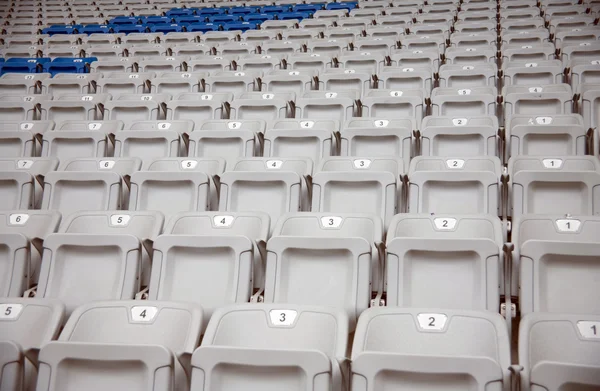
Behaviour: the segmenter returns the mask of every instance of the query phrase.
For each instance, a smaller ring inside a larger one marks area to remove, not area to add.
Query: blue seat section
[[[300,20],[311,17],[312,13],[306,12],[284,12],[278,14],[278,19],[281,20],[285,20],[296,19]]]
[[[325,5],[324,3],[322,4],[301,4],[295,5],[292,9],[293,12],[308,12],[312,14],[317,11],[325,9]]]
[[[220,24],[208,23],[193,23],[186,26],[185,26],[187,31],[192,32],[200,32],[215,31],[219,31],[220,27]]]
[[[253,22],[259,24],[267,20],[271,20],[275,19],[275,14],[263,14],[257,13],[259,14],[247,14],[243,16],[243,20],[246,22]]]
[[[150,25],[161,24],[169,24],[173,23],[173,19],[171,17],[165,16],[150,16],[142,18],[142,24]]]
[[[52,26],[42,29],[42,33],[47,34],[51,36],[53,35],[66,34],[77,34],[78,32],[82,27],[81,25],[52,25]]]
[[[163,33],[165,34],[171,32],[182,32],[184,28],[184,26],[183,25],[175,24],[155,24],[150,26],[150,31],[154,33]]]
[[[141,21],[139,17],[124,16],[120,16],[114,18],[109,21],[109,24],[114,25],[136,25],[141,23]]]
[[[240,21],[240,16],[234,15],[215,15],[209,17],[208,20],[211,23],[228,23]]]
[[[182,25],[193,23],[203,23],[207,21],[207,17],[200,15],[186,15],[182,16],[176,16],[175,19],[175,23]]]
[[[189,16],[195,14],[195,10],[194,9],[182,8],[174,8],[166,12],[166,16],[171,17]]]
[[[112,25],[110,26],[112,30],[116,33],[123,33],[127,34],[132,33],[142,33],[147,32],[147,28],[145,25],[137,24],[139,25],[122,24],[118,24],[116,25]]]
[[[216,15],[225,14],[228,10],[224,8],[203,8],[195,12],[199,15]]]
[[[49,58],[10,58],[1,64],[0,75],[7,73],[39,73],[43,72],[43,68],[44,64],[49,62],[52,60]]]
[[[327,10],[336,10],[345,9],[349,11],[357,7],[357,3],[355,2],[342,2],[338,3],[328,3],[326,7]]]
[[[256,29],[258,25],[256,23],[246,22],[235,22],[231,23],[227,23],[223,26],[223,30],[227,31],[238,30],[244,32],[248,30]]]
[[[268,13],[266,14],[272,13],[276,13],[276,14],[285,12],[289,12],[291,8],[291,6],[264,6],[260,8],[260,13]]]
[[[110,33],[112,31],[111,30],[110,26],[106,25],[90,24],[91,25],[86,25],[81,28],[80,33],[89,35],[94,34]]]
[[[42,67],[43,68],[43,72],[50,73],[52,77],[59,73],[89,73],[89,66],[92,62],[97,61],[97,57],[89,57],[87,58],[56,58],[50,62],[45,62]]]

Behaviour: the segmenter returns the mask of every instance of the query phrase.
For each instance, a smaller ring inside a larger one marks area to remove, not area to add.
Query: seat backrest
[[[17,209],[29,209],[33,207],[34,197],[34,187],[33,178],[30,173],[22,171],[5,171],[0,173],[0,209],[6,210]]]
[[[548,389],[560,389],[566,387],[575,387],[575,389],[592,389],[598,386],[600,351],[597,347],[600,330],[600,315],[579,315],[553,314],[536,312],[524,316],[520,323],[519,334],[519,363],[525,368],[521,373],[521,386],[525,389],[536,387]]]
[[[215,309],[224,305],[249,301],[252,290],[253,243],[249,238],[242,236],[167,235],[161,235],[155,241],[151,277],[149,287],[149,300],[160,300],[185,301],[201,304],[204,311],[206,323]]]
[[[65,217],[72,213],[83,210],[104,210],[119,209],[121,202],[121,178],[117,173],[111,172],[49,172],[44,179],[44,192],[41,209],[50,210],[57,210]]]
[[[508,386],[504,381],[509,378],[508,369],[510,362],[510,343],[504,319],[498,314],[490,312],[479,312],[459,310],[445,310],[441,314],[431,310],[388,307],[376,307],[363,312],[356,329],[352,352],[352,370],[351,379],[353,390],[360,391],[370,390],[377,384],[386,387],[436,387],[441,381],[445,385],[458,389],[494,387],[499,389]],[[380,376],[385,370],[386,376]]]
[[[600,211],[600,163],[597,158],[590,156],[553,156],[549,158],[541,156],[517,156],[510,159],[508,170],[510,177],[510,196],[511,211],[513,218],[529,213],[542,214],[554,214],[561,213],[597,215]]]
[[[131,299],[139,289],[140,280],[141,246],[138,238],[131,235],[116,234],[106,235],[72,234],[49,234],[44,243],[44,249],[37,293],[39,297],[60,299],[65,305],[67,314],[71,313],[75,308],[84,303],[100,300],[110,300]]]
[[[408,206],[409,213],[453,213],[461,214],[485,213],[499,216],[501,209],[500,179],[501,173],[501,166],[499,158],[494,156],[482,157],[449,158],[445,157],[416,157],[412,159],[408,175],[410,183]]]
[[[535,311],[559,313],[600,314],[600,307],[598,303],[598,292],[593,288],[594,280],[600,271],[600,265],[597,261],[596,255],[600,248],[597,239],[600,229],[600,219],[596,216],[568,215],[549,214],[545,215],[524,215],[516,220],[513,234],[516,250],[519,255],[521,289],[520,300],[522,313],[526,314]],[[563,289],[568,283],[569,289]]]

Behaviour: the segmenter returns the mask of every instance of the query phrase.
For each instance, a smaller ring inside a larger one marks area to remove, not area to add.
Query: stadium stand
[[[0,0],[0,391],[266,391],[475,390],[498,391],[598,391],[600,383],[600,1],[589,0]]]

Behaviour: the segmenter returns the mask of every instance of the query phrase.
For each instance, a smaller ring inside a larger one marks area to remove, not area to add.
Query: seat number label
[[[17,163],[17,168],[20,169],[27,169],[31,168],[34,163],[34,161],[30,160],[18,160]]]
[[[283,163],[283,161],[279,160],[268,160],[266,163],[266,168],[269,169],[279,169],[282,167]]]
[[[131,218],[131,215],[121,214],[110,215],[110,224],[113,226],[127,226]]]
[[[563,232],[578,232],[581,225],[581,221],[574,219],[558,219],[560,220],[556,220],[556,224],[558,231]]]
[[[136,306],[131,308],[131,317],[134,322],[149,322],[153,321],[156,316],[158,312],[157,307],[147,306]]]
[[[213,221],[214,225],[217,227],[230,227],[234,221],[234,217],[230,215],[217,215],[219,216],[214,216]]]
[[[456,227],[457,221],[455,218],[435,218],[434,221],[435,228],[438,230],[452,230]]]
[[[586,339],[593,339],[600,340],[600,322],[596,321],[581,321],[577,322],[578,329],[582,336]]]
[[[321,225],[325,228],[337,228],[341,225],[342,221],[342,217],[336,216],[326,216],[321,218]]]
[[[198,163],[196,160],[183,160],[181,163],[182,170],[183,169],[195,169]]]
[[[100,160],[98,164],[98,168],[102,170],[109,170],[113,168],[115,164],[115,161],[111,160]]]
[[[447,167],[453,169],[461,169],[464,167],[465,161],[461,159],[450,159],[446,161]]]
[[[18,318],[20,314],[23,309],[23,305],[21,304],[0,304],[0,320],[13,320]]]
[[[29,214],[11,214],[9,217],[9,224],[12,225],[23,225],[27,222],[29,218]]]
[[[560,159],[543,159],[543,161],[542,162],[545,168],[553,169],[557,169],[561,168],[563,161]]]
[[[291,310],[282,309],[280,310],[270,310],[269,315],[272,326],[289,326],[293,325],[295,320],[297,316],[297,311]]]
[[[448,318],[446,314],[432,313],[422,313],[417,315],[417,321],[419,326],[421,330],[434,330],[439,331],[444,329],[446,323]]]

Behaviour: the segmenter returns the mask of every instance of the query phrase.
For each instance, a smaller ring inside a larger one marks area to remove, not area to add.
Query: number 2
[[[427,324],[431,327],[435,327],[435,319],[434,317],[430,317],[429,320],[429,324]]]

